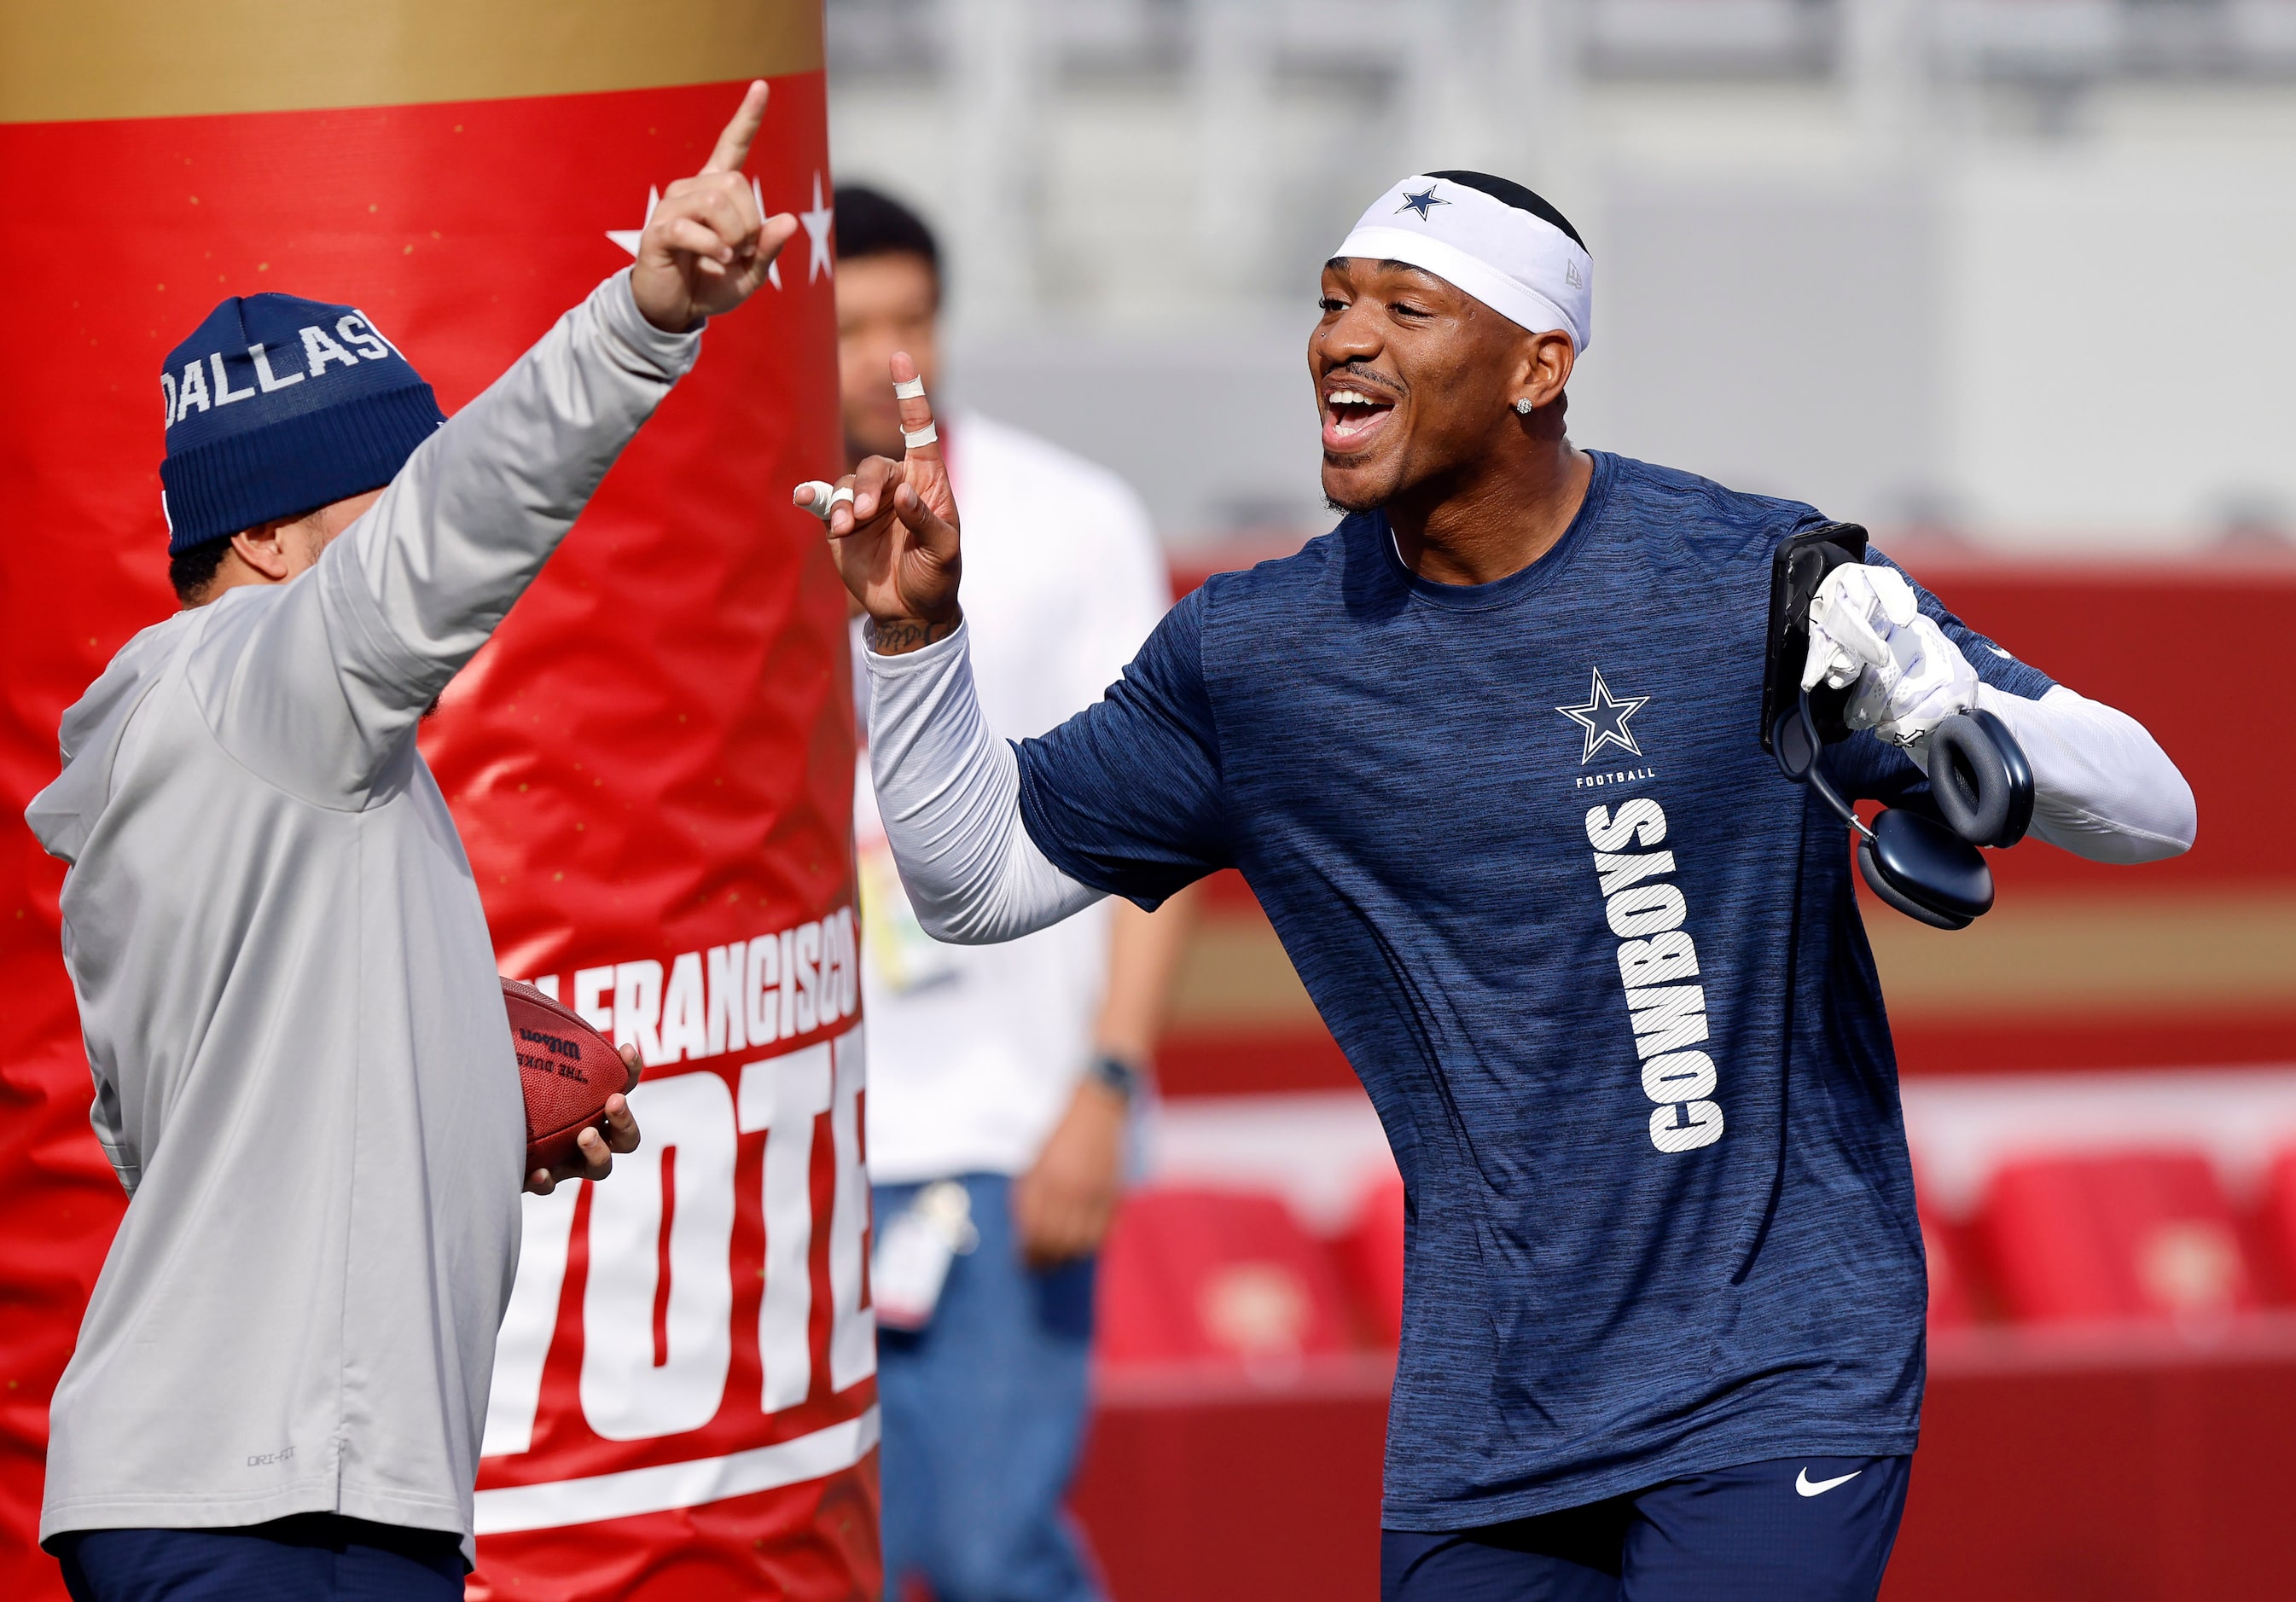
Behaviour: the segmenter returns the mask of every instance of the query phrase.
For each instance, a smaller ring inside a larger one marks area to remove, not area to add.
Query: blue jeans
[[[1448,1533],[1382,1532],[1381,1593],[1385,1602],[1874,1602],[1897,1533],[1908,1484],[1908,1457],[1849,1459],[1781,1459],[1686,1476],[1605,1501],[1498,1524]]]
[[[189,1529],[128,1528],[74,1532],[51,1541],[73,1602],[461,1602],[465,1571],[456,1534],[371,1524],[331,1514],[306,1514],[251,1526]]]
[[[917,1333],[881,1330],[877,1378],[882,1424],[881,1473],[885,1572],[889,1597],[912,1574],[925,1578],[939,1602],[1099,1602],[1103,1593],[1086,1549],[1062,1504],[1077,1463],[1087,1408],[1087,1366],[1092,1328],[1094,1263],[1087,1259],[1039,1273],[1023,1263],[1011,1212],[1011,1180],[1000,1175],[964,1176],[979,1240],[974,1251],[954,1261],[931,1322]],[[885,1185],[873,1192],[879,1230],[909,1205],[918,1185]]]

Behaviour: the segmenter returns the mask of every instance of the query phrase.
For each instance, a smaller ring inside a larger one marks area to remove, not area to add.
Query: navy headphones
[[[1962,929],[1993,906],[1995,885],[1979,846],[2008,847],[2020,842],[2030,825],[2034,802],[2033,773],[2021,747],[1998,716],[1980,709],[1947,718],[1931,733],[1928,755],[1931,797],[1943,822],[1903,808],[1886,809],[1869,828],[1819,771],[1822,750],[1853,733],[1844,719],[1849,690],[1802,689],[1799,679],[1808,649],[1809,601],[1834,567],[1864,560],[1867,532],[1857,525],[1832,524],[1800,531],[1780,544],[1774,556],[1765,672],[1761,741],[1787,778],[1811,789],[1857,832],[1859,872],[1878,897],[1909,917],[1940,929]]]

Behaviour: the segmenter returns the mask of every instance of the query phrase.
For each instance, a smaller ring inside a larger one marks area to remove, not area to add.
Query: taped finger
[[[899,422],[906,454],[926,450],[937,461],[938,431],[923,380],[907,352],[896,352],[889,366],[898,405]]]
[[[825,523],[829,520],[835,507],[841,503],[849,505],[854,501],[854,490],[849,485],[832,486],[826,482],[815,480],[801,484],[792,494],[792,503]],[[796,498],[800,494],[808,495],[808,499],[800,501]]]

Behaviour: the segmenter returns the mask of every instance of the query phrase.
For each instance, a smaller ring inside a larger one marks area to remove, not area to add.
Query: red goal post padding
[[[611,1184],[532,1202],[480,1484],[480,1595],[838,1598],[876,1591],[874,1386],[865,1286],[866,1189],[859,1142],[863,1067],[850,969],[852,717],[841,592],[811,519],[788,507],[789,486],[839,465],[820,7],[812,0],[624,6],[600,0],[393,0],[353,9],[269,0],[216,11],[128,0],[0,17],[0,255],[12,310],[0,328],[0,500],[11,515],[0,551],[0,789],[13,813],[55,772],[57,717],[131,634],[170,613],[158,486],[160,361],[219,298],[274,290],[359,305],[432,382],[451,414],[629,255],[652,192],[699,168],[748,77],[768,78],[773,97],[750,168],[767,208],[813,214],[751,307],[710,329],[701,363],[628,451],[544,576],[448,693],[422,741],[459,821],[506,973],[551,983],[652,1059],[637,1099],[650,1140]],[[10,824],[0,928],[0,1588],[12,1598],[61,1598],[54,1565],[34,1548],[48,1402],[123,1201],[86,1124],[89,1081],[57,940],[58,866]]]

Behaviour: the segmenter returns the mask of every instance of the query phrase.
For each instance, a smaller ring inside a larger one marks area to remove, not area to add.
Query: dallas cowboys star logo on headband
[[[1628,725],[1629,720],[1652,697],[1615,697],[1610,692],[1598,666],[1593,670],[1588,701],[1578,706],[1556,707],[1557,711],[1581,726],[1586,735],[1582,765],[1607,747],[1614,745],[1630,754],[1641,756],[1640,748]]]
[[[1423,221],[1427,220],[1431,208],[1437,205],[1447,205],[1451,203],[1435,193],[1435,185],[1431,183],[1425,190],[1416,193],[1406,193],[1395,211],[1411,210]]]
[[[1403,262],[1439,276],[1528,331],[1565,332],[1582,354],[1590,341],[1592,262],[1583,241],[1564,216],[1543,198],[1510,180],[1472,171],[1447,170],[1406,176],[1365,210],[1335,255]],[[1408,225],[1398,219],[1404,211],[1414,216]]]

